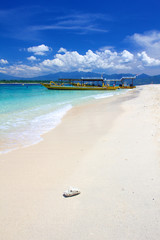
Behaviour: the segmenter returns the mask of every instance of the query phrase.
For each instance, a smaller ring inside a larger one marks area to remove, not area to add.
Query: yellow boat
[[[90,78],[92,79],[59,79],[58,83],[56,82],[51,81],[50,83],[41,83],[43,86],[50,90],[114,90],[119,89],[119,86],[111,86],[108,84],[105,85],[104,80],[105,79],[94,79]],[[93,84],[93,82],[95,83],[95,82],[99,84]],[[88,81],[87,82],[87,83],[84,82]],[[65,85],[66,84],[68,85]]]
[[[112,79],[108,80],[101,78],[93,78],[69,79],[59,79],[58,82],[54,82],[52,81],[49,83],[41,83],[43,86],[50,90],[116,90],[121,88],[122,89],[132,89],[136,87],[133,84],[133,79],[137,78],[135,77],[123,77],[120,79]],[[126,79],[132,79],[132,84],[128,85],[130,86],[125,86],[124,84],[124,80]],[[122,83],[118,85],[120,86],[116,86],[116,82],[120,82]],[[111,82],[115,82],[114,83],[113,85],[108,84]]]

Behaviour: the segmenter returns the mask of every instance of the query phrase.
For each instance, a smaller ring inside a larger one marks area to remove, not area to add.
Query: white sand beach
[[[0,155],[0,240],[90,240],[106,239],[111,240],[158,240],[160,236],[160,122],[160,85],[139,86],[134,90],[121,95],[95,101],[86,105],[74,107],[67,114],[56,128],[43,136],[44,140],[38,144],[25,148],[16,150],[9,153]],[[63,192],[70,186],[76,187],[81,190],[81,194],[71,198],[63,198]]]

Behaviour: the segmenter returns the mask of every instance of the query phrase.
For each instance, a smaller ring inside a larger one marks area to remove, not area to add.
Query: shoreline
[[[42,83],[28,83],[24,82],[18,83],[19,82],[15,83],[0,83],[0,84],[7,85],[24,85],[22,84],[26,85],[27,84],[40,85]],[[46,82],[47,82],[47,81],[46,80]]]
[[[66,111],[66,112],[62,117],[60,120],[61,121],[57,124],[52,128],[51,128],[45,132],[41,134],[37,134],[39,135],[39,139],[32,143],[28,143],[25,145],[23,146],[21,143],[18,147],[18,145],[11,149],[1,149],[0,154],[0,155],[9,153],[10,152],[21,149],[36,145],[37,144],[41,142],[42,140],[43,142],[43,136],[44,136],[49,133],[49,132],[54,130],[58,125],[62,123],[64,116],[67,116],[65,115],[69,113],[68,112],[74,108],[79,107],[77,108],[82,107],[89,106],[90,104],[94,104],[95,102],[95,104],[99,101],[101,101],[111,99],[111,101],[117,97],[121,96],[122,95],[127,94],[127,92],[132,91],[133,91],[133,89],[131,90],[125,90],[123,91],[125,92],[114,95],[110,95],[106,97],[96,98],[90,99],[86,102],[83,102],[79,104],[73,105],[72,104],[72,108]]]
[[[43,135],[44,141],[32,146],[14,151],[0,156],[0,187],[1,191],[0,204],[2,206],[0,218],[1,226],[0,233],[1,239],[14,240],[21,239],[25,240],[32,239],[37,240],[46,239],[65,240],[66,238],[87,240],[92,239],[104,239],[108,238],[113,240],[126,239],[144,240],[149,239],[156,240],[160,237],[159,226],[160,196],[159,192],[160,178],[159,151],[159,144],[158,140],[160,136],[158,125],[160,118],[159,96],[160,86],[149,85],[112,98],[102,99],[85,105],[72,108],[64,117],[61,123],[54,129],[48,133]],[[70,186],[81,188],[81,194],[76,197],[65,199],[61,194]]]

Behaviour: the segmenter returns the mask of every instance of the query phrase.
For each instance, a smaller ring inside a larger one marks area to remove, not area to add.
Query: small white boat
[[[66,197],[71,197],[77,195],[81,193],[79,189],[71,187],[63,193],[63,196]]]

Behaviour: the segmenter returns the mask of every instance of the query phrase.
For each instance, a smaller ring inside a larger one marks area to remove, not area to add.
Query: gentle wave
[[[112,91],[112,93],[107,92],[106,94],[106,92],[104,93],[92,94],[92,95],[81,98],[85,100],[90,99],[98,99],[107,98],[112,96],[115,95]]]
[[[6,122],[6,126],[1,126],[1,130],[2,128],[4,130],[9,128],[10,130],[12,127],[12,131],[8,132],[7,134],[7,138],[6,145],[2,147],[5,148],[0,153],[6,153],[12,150],[17,149],[20,145],[20,147],[24,147],[32,145],[37,143],[41,141],[42,139],[42,135],[48,132],[53,129],[59,124],[66,113],[72,108],[72,104],[66,104],[66,105],[49,113],[34,117],[35,118],[31,119],[18,118],[18,115],[15,121],[14,122],[10,120],[10,121]]]
[[[105,93],[103,94],[99,94],[93,97],[96,99],[99,99],[111,97],[115,94],[111,93]]]
[[[108,91],[71,91],[65,92],[57,91],[51,92],[46,89],[39,86],[29,86],[28,88],[20,86],[15,86],[10,86],[0,88],[1,101],[0,112],[0,153],[5,153],[12,150],[22,147],[30,146],[39,142],[42,140],[42,135],[47,132],[56,127],[61,121],[66,112],[72,108],[72,106],[78,105],[83,103],[84,104],[96,99],[106,98],[125,93],[128,90]]]

